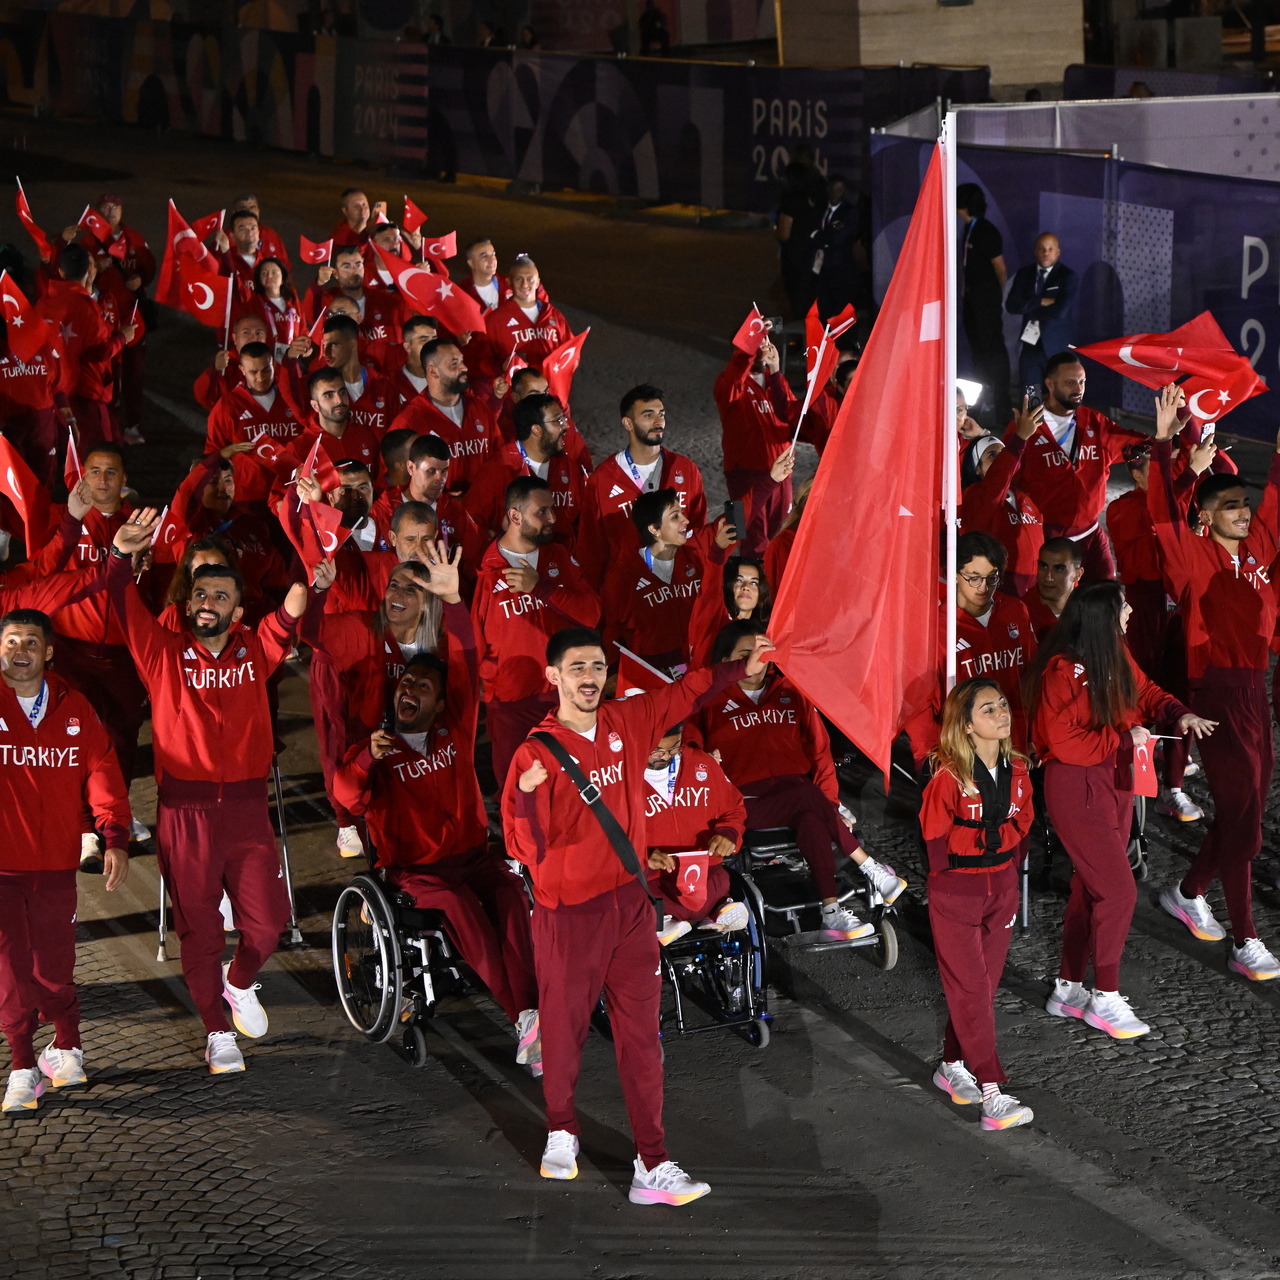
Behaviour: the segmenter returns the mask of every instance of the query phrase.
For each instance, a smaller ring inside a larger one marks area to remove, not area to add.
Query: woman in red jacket
[[[763,564],[759,559],[743,556],[733,556],[722,565],[712,561],[707,564],[699,597],[695,602],[689,625],[689,666],[693,669],[708,665],[716,637],[725,624],[731,621],[755,621],[767,626],[772,608],[772,595]]]
[[[1054,1016],[1079,1017],[1117,1039],[1132,1039],[1149,1031],[1118,991],[1120,961],[1136,900],[1136,888],[1127,857],[1132,808],[1134,753],[1152,737],[1142,722],[1159,721],[1202,736],[1211,733],[1215,723],[1200,718],[1145,677],[1125,648],[1124,633],[1131,611],[1119,582],[1103,580],[1075,590],[1029,671],[1027,705],[1032,718],[1032,737],[1038,754],[1045,762],[1046,811],[1076,868],[1064,920],[1060,975],[1045,1007]],[[1082,983],[1092,956],[1096,989],[1087,992]]]
[[[993,1002],[1007,956],[1020,895],[1014,861],[1033,821],[1032,789],[1025,759],[1012,748],[1012,708],[998,684],[980,677],[963,681],[950,692],[943,707],[939,744],[930,755],[935,770],[924,792],[920,821],[929,859],[928,904],[936,957],[949,1013],[941,1062],[933,1082],[959,1103],[982,1103],[982,1128],[996,1131],[1029,1123],[1034,1113],[999,1087],[1007,1079],[997,1053]]]

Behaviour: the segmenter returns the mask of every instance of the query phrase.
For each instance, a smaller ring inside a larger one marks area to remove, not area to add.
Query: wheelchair
[[[771,1016],[768,1011],[768,960],[763,899],[753,882],[727,861],[731,898],[746,905],[749,917],[748,928],[725,933],[697,928],[661,949],[661,970],[671,1001],[664,995],[660,1027],[672,1026],[678,1035],[690,1035],[726,1027],[737,1031],[752,1047],[765,1048],[769,1044]],[[690,1019],[693,1007],[701,1011],[710,1021]]]
[[[442,998],[464,993],[468,988],[462,960],[444,930],[444,916],[439,910],[415,908],[411,895],[387,884],[375,873],[358,873],[340,894],[332,919],[332,963],[342,1010],[354,1029],[375,1044],[387,1043],[399,1032],[401,1050],[412,1066],[424,1066],[428,1058],[424,1028]]]
[[[765,934],[787,948],[810,952],[866,948],[873,963],[885,971],[895,968],[899,953],[897,937],[892,921],[895,911],[860,873],[851,859],[841,859],[836,874],[839,904],[849,906],[856,898],[855,913],[874,926],[874,932],[864,938],[833,940],[823,939],[820,926],[820,902],[814,895],[813,878],[789,828],[747,830],[738,858],[742,876],[762,908]]]

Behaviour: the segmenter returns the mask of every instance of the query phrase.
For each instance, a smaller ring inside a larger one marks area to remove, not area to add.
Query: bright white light
[[[983,385],[973,381],[957,378],[957,386],[964,397],[967,406],[972,407],[979,399],[983,390]]]

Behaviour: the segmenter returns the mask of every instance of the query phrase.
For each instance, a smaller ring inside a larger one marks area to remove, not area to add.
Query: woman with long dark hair
[[[291,342],[305,331],[301,305],[287,269],[281,261],[275,258],[263,258],[255,264],[253,275],[253,300],[268,329],[268,341],[273,347],[276,361],[283,359]]]
[[[1064,919],[1060,975],[1045,1007],[1054,1016],[1077,1017],[1119,1039],[1135,1038],[1150,1031],[1119,993],[1119,965],[1136,900],[1136,888],[1126,855],[1131,823],[1135,750],[1146,746],[1151,736],[1143,724],[1151,720],[1205,737],[1215,727],[1148,680],[1130,657],[1123,638],[1131,611],[1120,584],[1110,579],[1075,589],[1029,670],[1026,703],[1031,716],[1033,743],[1044,764],[1047,813],[1076,870]],[[1094,971],[1094,991],[1082,986],[1091,958]]]
[[[772,595],[762,562],[757,558],[733,555],[722,565],[708,564],[699,597],[695,603],[689,626],[689,667],[695,669],[708,665],[716,638],[726,623],[733,621],[753,621],[767,626],[772,608]]]
[[[928,904],[936,958],[949,1013],[941,1062],[933,1082],[959,1104],[981,1103],[983,1129],[999,1130],[1026,1124],[1033,1118],[1031,1110],[999,1088],[1007,1078],[997,1054],[993,1000],[1005,965],[1020,894],[1015,863],[1033,817],[1032,789],[1025,758],[1012,747],[1012,710],[1001,687],[979,676],[959,683],[943,705],[939,743],[932,753],[933,774],[924,792],[920,821],[929,859]]]

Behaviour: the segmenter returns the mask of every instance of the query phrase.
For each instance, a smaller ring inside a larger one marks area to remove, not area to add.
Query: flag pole
[[[790,446],[793,453],[795,449],[803,422],[809,408],[815,387],[816,375],[821,367],[831,328],[827,325],[824,330],[815,361],[814,370],[814,376],[809,378],[804,399]]]
[[[955,403],[956,389],[957,260],[956,253],[956,112],[948,110],[941,139],[943,166],[945,300],[943,326],[944,352],[944,376],[941,390],[943,411],[943,456],[942,491],[946,539],[946,667],[946,688],[949,693],[956,683],[956,643],[957,505],[958,441]]]

